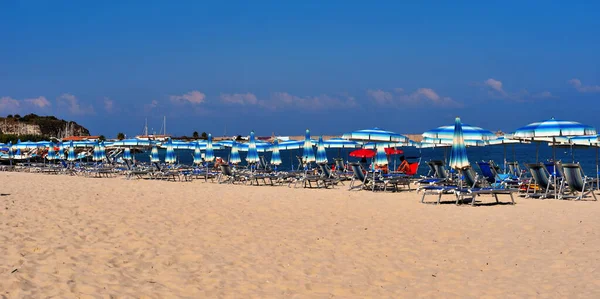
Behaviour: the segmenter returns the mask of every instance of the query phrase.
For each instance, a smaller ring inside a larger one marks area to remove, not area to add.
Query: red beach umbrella
[[[399,149],[391,148],[385,148],[385,151],[386,155],[399,155],[404,154],[403,150]]]
[[[375,156],[376,154],[377,153],[373,150],[367,149],[360,149],[358,150],[352,151],[349,155],[353,157],[362,158],[371,158]]]

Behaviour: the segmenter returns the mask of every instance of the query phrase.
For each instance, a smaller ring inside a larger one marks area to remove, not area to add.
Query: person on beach
[[[408,162],[403,155],[399,158],[401,162],[398,168],[397,169],[398,172],[406,173],[407,172],[410,170],[410,166]]]

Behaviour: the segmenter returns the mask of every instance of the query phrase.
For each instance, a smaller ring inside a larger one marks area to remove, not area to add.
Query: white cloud
[[[81,104],[77,98],[78,97],[68,93],[66,93],[61,95],[61,96],[57,98],[57,103],[61,106],[66,107],[70,113],[78,115],[93,114],[95,109],[90,105]]]
[[[41,97],[25,99],[24,102],[30,105],[34,106],[38,108],[45,108],[51,106],[51,103],[43,96],[39,96]]]
[[[393,92],[390,92],[379,89],[366,91],[369,99],[380,105],[400,106],[407,105],[431,105],[439,107],[459,107],[463,105],[455,101],[449,97],[443,97],[441,96],[431,88],[420,88],[410,94],[404,94],[404,89],[400,88],[395,88]]]
[[[485,81],[484,80],[484,85],[491,89],[491,91],[499,93],[501,95],[506,96],[506,93],[503,88],[503,84],[501,81],[491,78],[490,78]]]
[[[156,108],[159,106],[159,102],[156,100],[152,100],[149,104],[145,104],[144,107],[146,112],[147,112]]]
[[[103,101],[105,111],[111,113],[114,111],[114,101],[107,97],[105,97]]]
[[[169,97],[172,102],[177,103],[183,103],[198,104],[205,102],[206,95],[203,93],[196,90],[195,90],[182,95],[173,95]]]
[[[581,81],[575,77],[567,82],[574,87],[578,92],[585,93],[589,93],[600,92],[600,85],[583,85]]]
[[[20,102],[17,100],[10,97],[5,96],[0,98],[0,113],[4,114],[17,113],[20,107]]]
[[[295,107],[308,110],[319,110],[333,108],[345,108],[356,107],[357,105],[355,98],[346,94],[342,94],[334,96],[327,95],[311,96],[306,96],[302,97],[293,95],[286,92],[274,92],[268,101],[259,101],[259,104],[264,107],[271,109],[278,109],[286,107]]]
[[[251,105],[255,105],[259,103],[258,99],[257,98],[254,94],[247,92],[249,93],[241,94],[223,94],[223,92],[220,96],[222,102],[229,104]]]

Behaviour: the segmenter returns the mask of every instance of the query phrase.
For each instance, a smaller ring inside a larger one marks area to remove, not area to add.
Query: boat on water
[[[148,130],[147,119],[146,120],[143,133],[144,134],[135,136],[135,139],[148,141],[152,140],[153,141],[163,142],[168,140],[171,136],[166,134],[166,117],[164,117],[162,126],[161,131],[164,134],[149,134]]]

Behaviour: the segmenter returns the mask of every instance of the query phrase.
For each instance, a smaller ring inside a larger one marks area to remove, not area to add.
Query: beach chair
[[[336,184],[340,183],[344,185],[341,178],[340,177],[337,173],[332,172],[328,164],[326,163],[318,163],[318,165],[321,171],[321,173],[324,179],[328,180],[334,185],[338,185]]]
[[[258,170],[259,169],[261,169],[266,171],[270,171],[271,169],[264,156],[259,156]]]
[[[522,170],[519,163],[515,161],[510,161],[506,162],[506,173],[512,176],[512,178],[520,180],[525,176],[526,171]]]
[[[476,202],[476,197],[483,195],[492,195],[498,204],[499,202],[498,195],[509,195],[512,204],[515,204],[513,194],[517,190],[501,187],[493,187],[484,179],[480,180],[474,171],[471,167],[467,167],[460,171],[464,182],[467,187],[458,188],[454,190],[456,197],[456,204],[463,202],[465,198],[471,198],[471,205],[474,206]]]
[[[445,168],[445,164],[444,161],[438,160],[431,160],[426,163],[430,169],[427,176],[423,177],[417,181],[418,188],[422,185],[430,185],[451,184],[449,175]]]
[[[511,176],[507,174],[498,173],[499,166],[498,168],[492,160],[488,162],[477,162],[483,176],[488,183],[493,187],[516,187],[519,185],[519,181]]]
[[[562,188],[561,194],[559,198],[573,198],[577,200],[581,200],[583,198],[587,196],[585,195],[591,194],[594,200],[597,200],[596,196],[594,192],[597,182],[595,178],[586,177],[580,165],[576,163],[566,163],[561,165],[564,172],[564,182]],[[573,194],[577,192],[580,194],[578,196],[574,195],[565,195],[566,192]]]
[[[394,187],[393,191],[398,191],[398,185],[402,185],[406,178],[392,177],[384,177],[376,173],[364,174],[362,166],[358,163],[348,163],[353,172],[353,176],[348,190],[361,189],[374,191],[379,190],[387,191],[389,187]],[[354,184],[358,182],[362,182],[358,185]]]
[[[526,197],[534,197],[547,198],[547,196],[550,192],[555,190],[556,186],[554,185],[552,180],[550,179],[551,175],[549,174],[547,169],[543,163],[536,163],[532,164],[524,164],[530,172],[533,181],[535,185],[530,182],[527,186]],[[538,188],[541,192],[538,196]],[[533,191],[533,194],[530,194],[530,191]]]
[[[220,166],[221,172],[218,176],[217,181],[219,183],[227,183],[234,184],[237,182],[247,182],[248,178],[247,176],[237,173],[233,172],[229,164],[221,164]]]

